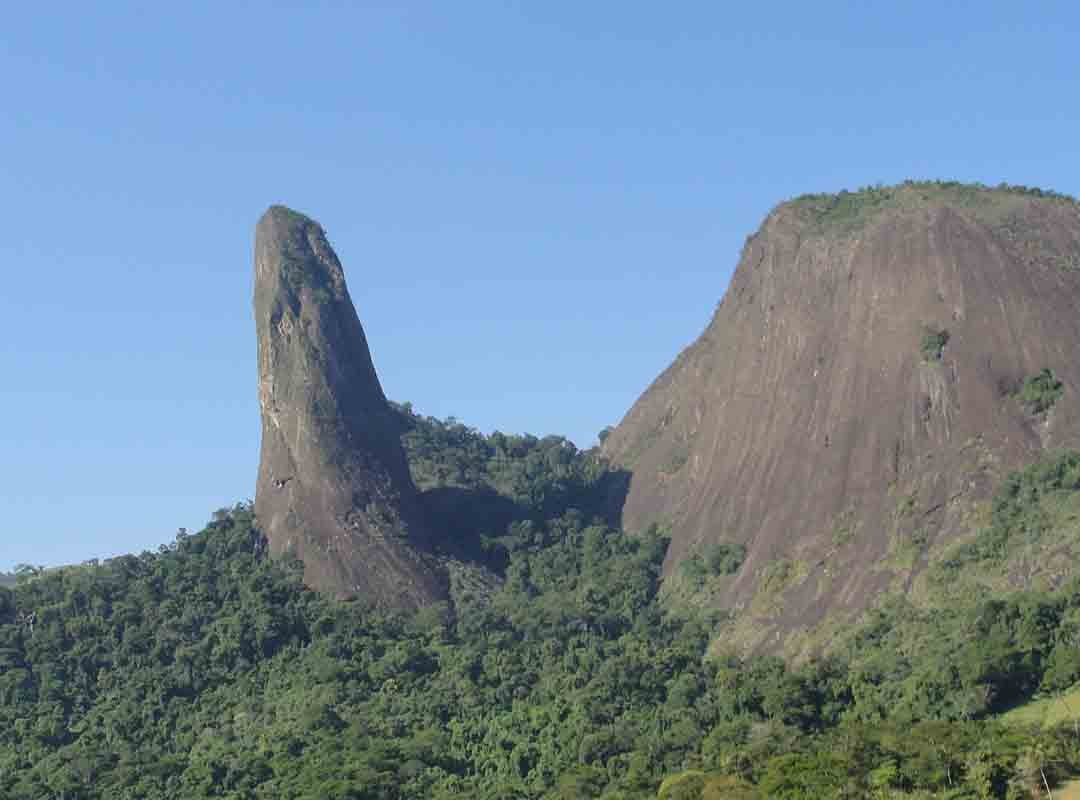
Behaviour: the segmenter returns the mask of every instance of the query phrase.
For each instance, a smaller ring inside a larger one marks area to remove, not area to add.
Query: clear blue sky
[[[145,549],[172,539],[178,526],[199,528],[215,508],[252,496],[258,453],[255,347],[250,295],[252,226],[267,204],[284,203],[320,219],[339,252],[387,394],[435,417],[454,416],[486,431],[562,433],[586,447],[704,327],[728,281],[744,239],[774,204],[793,195],[917,177],[1024,183],[1080,194],[1080,13],[1074,3],[617,3],[613,2],[275,3],[77,3],[7,6],[0,35],[1,319],[0,570],[19,562],[54,564]]]

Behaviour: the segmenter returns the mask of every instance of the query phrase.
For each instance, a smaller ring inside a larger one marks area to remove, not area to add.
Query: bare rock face
[[[430,537],[422,518],[393,415],[379,383],[360,322],[346,288],[342,268],[318,223],[279,205],[265,212],[256,229],[254,302],[258,341],[259,397],[262,420],[262,444],[255,505],[257,518],[274,554],[291,553],[304,562],[306,582],[314,588],[342,597],[358,596],[387,607],[411,609],[446,598],[445,584],[430,556]]]
[[[654,522],[670,526],[672,543],[664,570],[670,576],[682,560],[719,543],[744,544],[747,556],[736,574],[725,579],[716,601],[755,622],[744,644],[760,647],[794,632],[807,631],[829,615],[849,616],[873,603],[882,591],[910,591],[934,555],[979,524],[979,511],[1004,472],[1030,462],[1043,449],[1080,445],[1080,206],[1067,199],[1035,192],[941,184],[906,184],[854,194],[806,197],[777,207],[747,242],[732,281],[706,330],[647,390],[603,444],[608,457],[634,472],[623,521],[631,531]],[[1023,380],[1050,368],[1064,388],[1054,407],[1036,412],[1016,395]]]

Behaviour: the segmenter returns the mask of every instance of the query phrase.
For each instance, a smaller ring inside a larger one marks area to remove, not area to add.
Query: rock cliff
[[[673,538],[664,572],[671,578],[682,560],[728,542],[746,557],[713,600],[754,622],[748,645],[811,628],[833,612],[858,612],[886,591],[908,592],[936,553],[972,530],[995,484],[1006,471],[1027,463],[1044,449],[1080,445],[1080,206],[1068,198],[1030,190],[912,182],[896,187],[806,197],[778,206],[746,243],[736,272],[707,329],[647,390],[603,444],[606,455],[634,473],[623,519],[630,530],[655,522],[669,526]],[[1047,408],[1024,400],[1023,383],[1046,369],[1060,385]]]
[[[254,301],[258,348],[258,390],[262,421],[262,439],[255,505],[257,518],[274,554],[291,553],[303,561],[305,581],[314,588],[341,597],[358,596],[386,607],[414,608],[446,598],[445,583],[431,556],[431,542],[399,438],[400,423],[388,404],[373,365],[366,339],[346,286],[341,265],[317,222],[277,205],[263,215],[256,229]]]

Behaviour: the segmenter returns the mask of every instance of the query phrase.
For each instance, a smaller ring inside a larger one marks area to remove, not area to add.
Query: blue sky
[[[916,177],[1021,183],[1080,194],[1079,13],[1074,3],[1043,3],[722,3],[264,3],[76,4],[7,7],[0,37],[0,212],[2,420],[0,570],[21,562],[57,564],[145,549],[172,539],[178,527],[199,528],[214,509],[253,496],[259,434],[251,286],[252,225],[268,204],[285,203],[320,220],[341,257],[387,395],[488,431],[560,433],[587,447],[603,426],[616,423],[651,380],[702,330],[728,282],[742,243],[774,204],[792,196]]]

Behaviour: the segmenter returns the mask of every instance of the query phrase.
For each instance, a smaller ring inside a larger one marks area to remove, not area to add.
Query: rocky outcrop
[[[432,542],[424,522],[399,437],[400,424],[388,404],[375,371],[364,333],[346,287],[342,268],[321,227],[310,218],[276,205],[263,215],[256,229],[254,302],[257,333],[262,440],[255,506],[258,522],[275,554],[291,554],[302,560],[307,584],[339,597],[358,596],[385,607],[413,608],[446,598],[445,582],[430,555]]]
[[[933,553],[973,527],[977,510],[1005,471],[1026,463],[1045,448],[1080,445],[1080,207],[1071,200],[1036,192],[941,184],[907,184],[849,194],[807,197],[779,206],[747,242],[732,280],[707,329],[647,390],[603,444],[606,455],[634,473],[623,519],[630,530],[655,522],[670,526],[672,541],[665,570],[670,577],[683,559],[721,542],[745,546],[746,557],[737,573],[726,580],[716,601],[759,622],[757,640],[814,626],[834,611],[855,612],[871,604],[882,590],[909,590]],[[1064,385],[1053,408],[1036,413],[1016,395],[1019,385],[1046,368]]]

